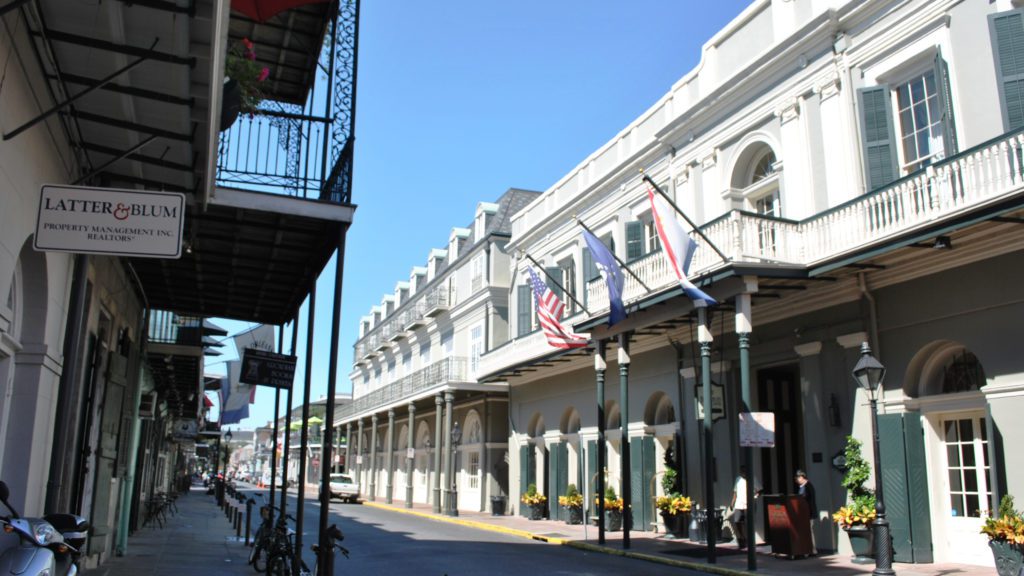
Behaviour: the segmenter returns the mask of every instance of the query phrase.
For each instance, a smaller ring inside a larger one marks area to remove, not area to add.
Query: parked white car
[[[332,499],[336,498],[348,501],[353,503],[357,502],[359,494],[359,486],[349,474],[334,473],[330,475],[330,496]]]

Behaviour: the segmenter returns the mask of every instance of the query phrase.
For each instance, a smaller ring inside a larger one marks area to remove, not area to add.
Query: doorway
[[[804,468],[803,411],[799,395],[800,387],[798,366],[795,364],[759,370],[757,374],[757,410],[763,412],[773,412],[775,416],[775,446],[764,451],[761,466],[761,483],[766,494],[785,494],[793,491],[793,475],[796,470]]]

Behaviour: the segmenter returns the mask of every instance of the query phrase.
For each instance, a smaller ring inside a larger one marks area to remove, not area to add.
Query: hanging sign
[[[35,250],[125,256],[177,259],[181,257],[182,236],[185,212],[185,195],[181,193],[96,188],[56,185],[43,185],[41,191],[39,209],[33,243]]]
[[[775,446],[775,418],[773,412],[755,412],[753,413],[741,413],[739,421],[740,447],[771,448]]]
[[[725,418],[725,401],[724,386],[712,381],[711,386],[712,421],[715,422]],[[695,388],[697,419],[700,420],[704,418],[703,399],[703,385],[698,384]]]
[[[295,367],[297,360],[297,356],[279,354],[272,352],[250,348],[244,348],[240,381],[245,384],[268,386],[279,389],[290,389],[293,383]]]

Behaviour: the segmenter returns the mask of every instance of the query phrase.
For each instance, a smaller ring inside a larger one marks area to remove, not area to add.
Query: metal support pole
[[[376,458],[377,456],[377,446],[378,440],[377,436],[378,422],[378,416],[374,413],[371,418],[370,463],[370,479],[369,484],[370,488],[369,501],[376,501],[376,480],[378,475]]]
[[[405,506],[410,509],[413,505],[413,481],[415,452],[414,437],[415,405],[412,403],[408,403],[408,429],[407,444],[409,451],[406,456],[406,491]]]
[[[363,420],[360,418],[357,422],[357,445],[356,468],[356,479],[360,486],[366,485],[362,481],[362,456],[364,449],[363,443],[364,429]]]
[[[711,377],[711,346],[712,338],[711,333],[707,326],[707,311],[706,304],[702,301],[696,301],[698,316],[698,338],[700,345],[702,381],[703,391],[703,418],[705,471],[704,488],[706,520],[707,558],[709,564],[716,564],[717,523],[714,490],[714,468],[712,422]]]
[[[395,422],[395,414],[394,409],[388,409],[388,425],[386,441],[387,441],[387,448],[383,456],[387,458],[386,504],[393,504],[393,485],[395,462],[394,454],[395,448],[394,430]]]
[[[345,429],[345,464],[343,470],[346,473],[351,474],[351,470],[352,462],[351,458],[352,436],[351,434],[352,430],[352,423],[347,421]]]
[[[628,352],[630,332],[618,334],[618,358],[620,378],[620,410],[621,441],[620,455],[621,497],[623,501],[622,544],[624,549],[630,549],[631,509],[631,482],[629,428],[628,379],[630,358]]]
[[[303,424],[300,433],[299,465],[298,482],[299,489],[297,495],[295,549],[301,551],[303,547],[303,538],[305,491],[307,480],[306,474],[308,443],[308,430],[306,424],[309,419],[309,404],[311,389],[311,378],[313,354],[316,290],[316,282],[312,282],[308,298],[305,370],[303,385],[302,412],[301,416]],[[301,555],[296,554],[292,572],[294,575],[299,573]],[[293,343],[293,354],[295,354],[295,347]]]
[[[740,373],[742,412],[749,414],[753,411],[750,375],[749,351],[750,345],[749,340],[752,329],[751,309],[751,293],[744,293],[736,296],[736,308],[735,323],[738,339],[738,347],[740,367]],[[746,490],[746,498],[747,506],[745,523],[747,550],[747,569],[755,572],[757,568],[756,553],[756,516],[757,510],[754,501],[754,492],[755,479],[753,469],[753,448],[747,446],[741,448],[743,464],[747,471]]]
[[[320,557],[319,564],[323,569],[322,574],[334,575],[334,559],[333,548],[329,540],[328,529],[330,510],[329,487],[333,458],[333,437],[339,354],[339,335],[341,319],[342,291],[347,225],[343,225],[339,233],[336,256],[330,346],[327,397],[322,447],[320,490],[320,511],[318,528]]]
[[[445,505],[446,515],[452,516],[452,500],[450,487],[451,483],[451,468],[452,464],[451,441],[452,414],[454,395],[451,391],[447,391],[444,396],[445,402],[445,410],[443,440],[444,467],[446,478],[444,483],[445,487]]]
[[[597,437],[596,448],[597,452],[596,463],[596,492],[598,524],[598,541],[601,545],[605,544],[605,520],[604,516],[605,508],[604,502],[606,457],[605,421],[605,381],[606,363],[604,358],[605,350],[605,340],[596,340],[595,345],[596,396],[597,410]]]
[[[876,508],[876,518],[873,523],[874,527],[875,567],[872,573],[875,576],[890,576],[896,574],[892,567],[892,549],[890,537],[890,525],[886,517],[883,496],[883,485],[880,474],[880,446],[877,421],[877,400],[873,391],[870,401],[872,417],[872,430],[873,444]]]
[[[442,396],[439,394],[435,396],[435,437],[433,461],[434,480],[433,487],[433,513],[440,514],[442,510],[441,505],[441,484],[440,482],[441,472],[442,428],[442,417],[443,401]]]
[[[280,390],[275,388],[274,391],[275,398],[272,448],[271,459],[271,480],[269,496],[269,501],[268,499],[270,514],[269,520],[273,526],[275,506],[277,475],[278,432],[279,425],[278,418],[280,406]]]

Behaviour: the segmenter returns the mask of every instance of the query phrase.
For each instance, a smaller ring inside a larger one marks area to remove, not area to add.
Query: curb
[[[575,548],[581,550],[618,556],[647,561],[712,574],[727,576],[756,576],[753,572],[667,558],[655,555],[612,548],[589,543],[561,538],[545,536],[522,530],[454,517],[441,516],[412,509],[397,508],[390,505],[367,501],[360,501],[362,505],[393,512],[417,516],[435,521],[451,523],[488,531],[507,534],[547,543]]]

